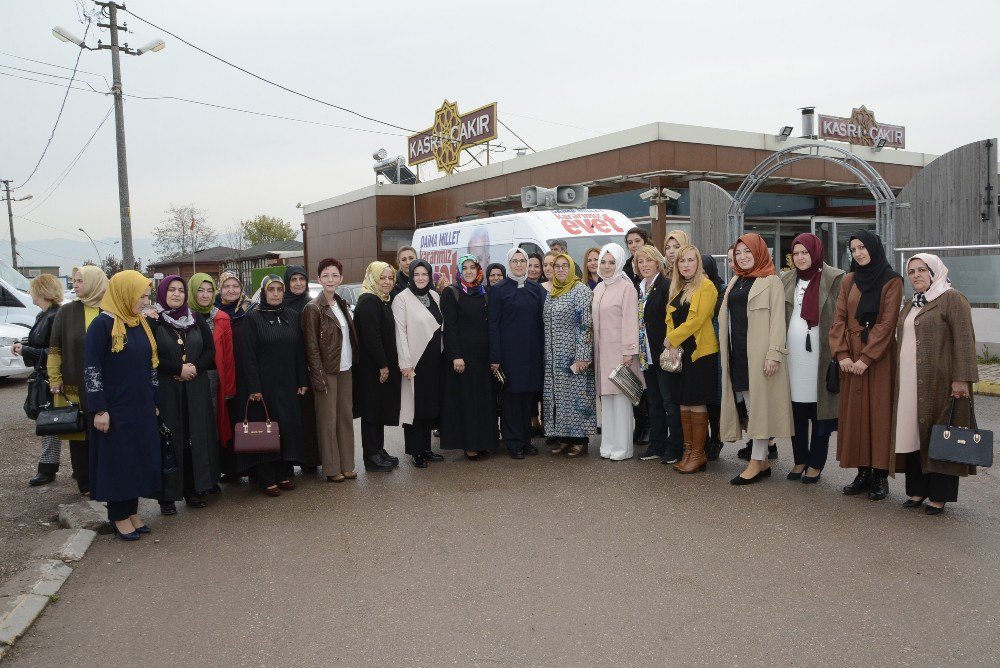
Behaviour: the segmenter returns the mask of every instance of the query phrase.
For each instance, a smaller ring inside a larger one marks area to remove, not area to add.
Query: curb
[[[56,594],[72,573],[72,568],[65,562],[76,562],[81,560],[97,535],[92,529],[58,530],[40,542],[40,550],[46,551],[50,549],[54,541],[58,541],[54,552],[48,552],[53,558],[39,558],[13,580],[5,585],[1,593],[8,599],[0,603],[0,661],[15,642],[27,631],[49,603],[54,602]]]
[[[1000,397],[1000,383],[985,381],[981,381],[973,385],[973,392],[976,394],[986,396]]]

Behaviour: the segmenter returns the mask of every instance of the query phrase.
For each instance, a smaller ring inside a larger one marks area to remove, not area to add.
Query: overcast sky
[[[846,116],[863,103],[882,121],[907,126],[907,149],[935,154],[998,133],[1000,43],[995,37],[1000,1],[782,2],[460,2],[173,1],[131,0],[126,5],[138,15],[242,67],[313,96],[413,130],[428,128],[442,99],[456,100],[462,112],[497,100],[501,119],[537,150],[656,121],[770,132],[785,124],[799,126],[798,106],[815,105],[820,113]],[[217,230],[263,212],[301,223],[297,202],[309,203],[373,183],[371,151],[384,146],[392,155],[406,152],[404,133],[286,93],[218,62],[123,12],[133,48],[162,35],[166,50],[122,59],[126,94],[181,97],[370,132],[267,118],[169,100],[127,100],[125,111],[134,235],[148,237],[171,203],[201,206]],[[79,49],[50,36],[56,24],[83,36],[82,0],[0,0],[0,72],[55,82],[57,87],[0,75],[0,177],[21,184],[34,167],[52,129],[67,81],[10,68],[67,76],[69,71],[16,58],[9,54],[71,68]],[[17,228],[19,241],[76,236],[81,225],[96,237],[116,237],[119,227],[113,115],[59,187],[51,189],[111,107],[111,97],[73,90],[42,167],[16,195],[33,194],[35,200],[15,205]],[[80,60],[79,84],[107,92],[111,60],[108,51],[85,51]],[[521,142],[502,131],[501,139],[510,157]],[[92,25],[87,41],[92,45],[109,34]]]

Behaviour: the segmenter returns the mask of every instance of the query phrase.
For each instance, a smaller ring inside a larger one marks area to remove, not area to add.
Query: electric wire
[[[49,137],[35,166],[26,179],[19,184],[16,188],[21,188],[25,186],[37,172],[52,142],[64,111],[69,94],[76,76],[78,66],[83,52],[83,48],[79,48],[73,70],[57,115],[56,119]],[[91,24],[88,20],[82,40],[86,40]]]
[[[62,69],[72,71],[73,68],[48,62],[26,57],[0,50],[0,55],[2,55],[17,59],[48,66],[54,68]],[[98,77],[104,80],[110,89],[110,84],[102,74],[85,70],[79,69],[77,71],[78,74],[85,74]]]

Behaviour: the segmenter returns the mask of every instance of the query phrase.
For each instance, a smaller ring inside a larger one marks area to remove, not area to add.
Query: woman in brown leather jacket
[[[352,365],[357,361],[359,348],[355,328],[346,301],[335,292],[343,280],[343,265],[338,259],[326,258],[318,264],[318,279],[324,291],[304,307],[302,321],[307,363],[315,401],[319,446],[324,475],[328,482],[339,482],[357,477],[354,466],[355,452],[353,418]]]

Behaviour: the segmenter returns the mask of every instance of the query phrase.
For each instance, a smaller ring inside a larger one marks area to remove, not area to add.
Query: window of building
[[[395,253],[402,247],[411,244],[413,237],[413,231],[405,229],[386,229],[381,231],[380,246],[380,251],[386,253],[390,252]]]

